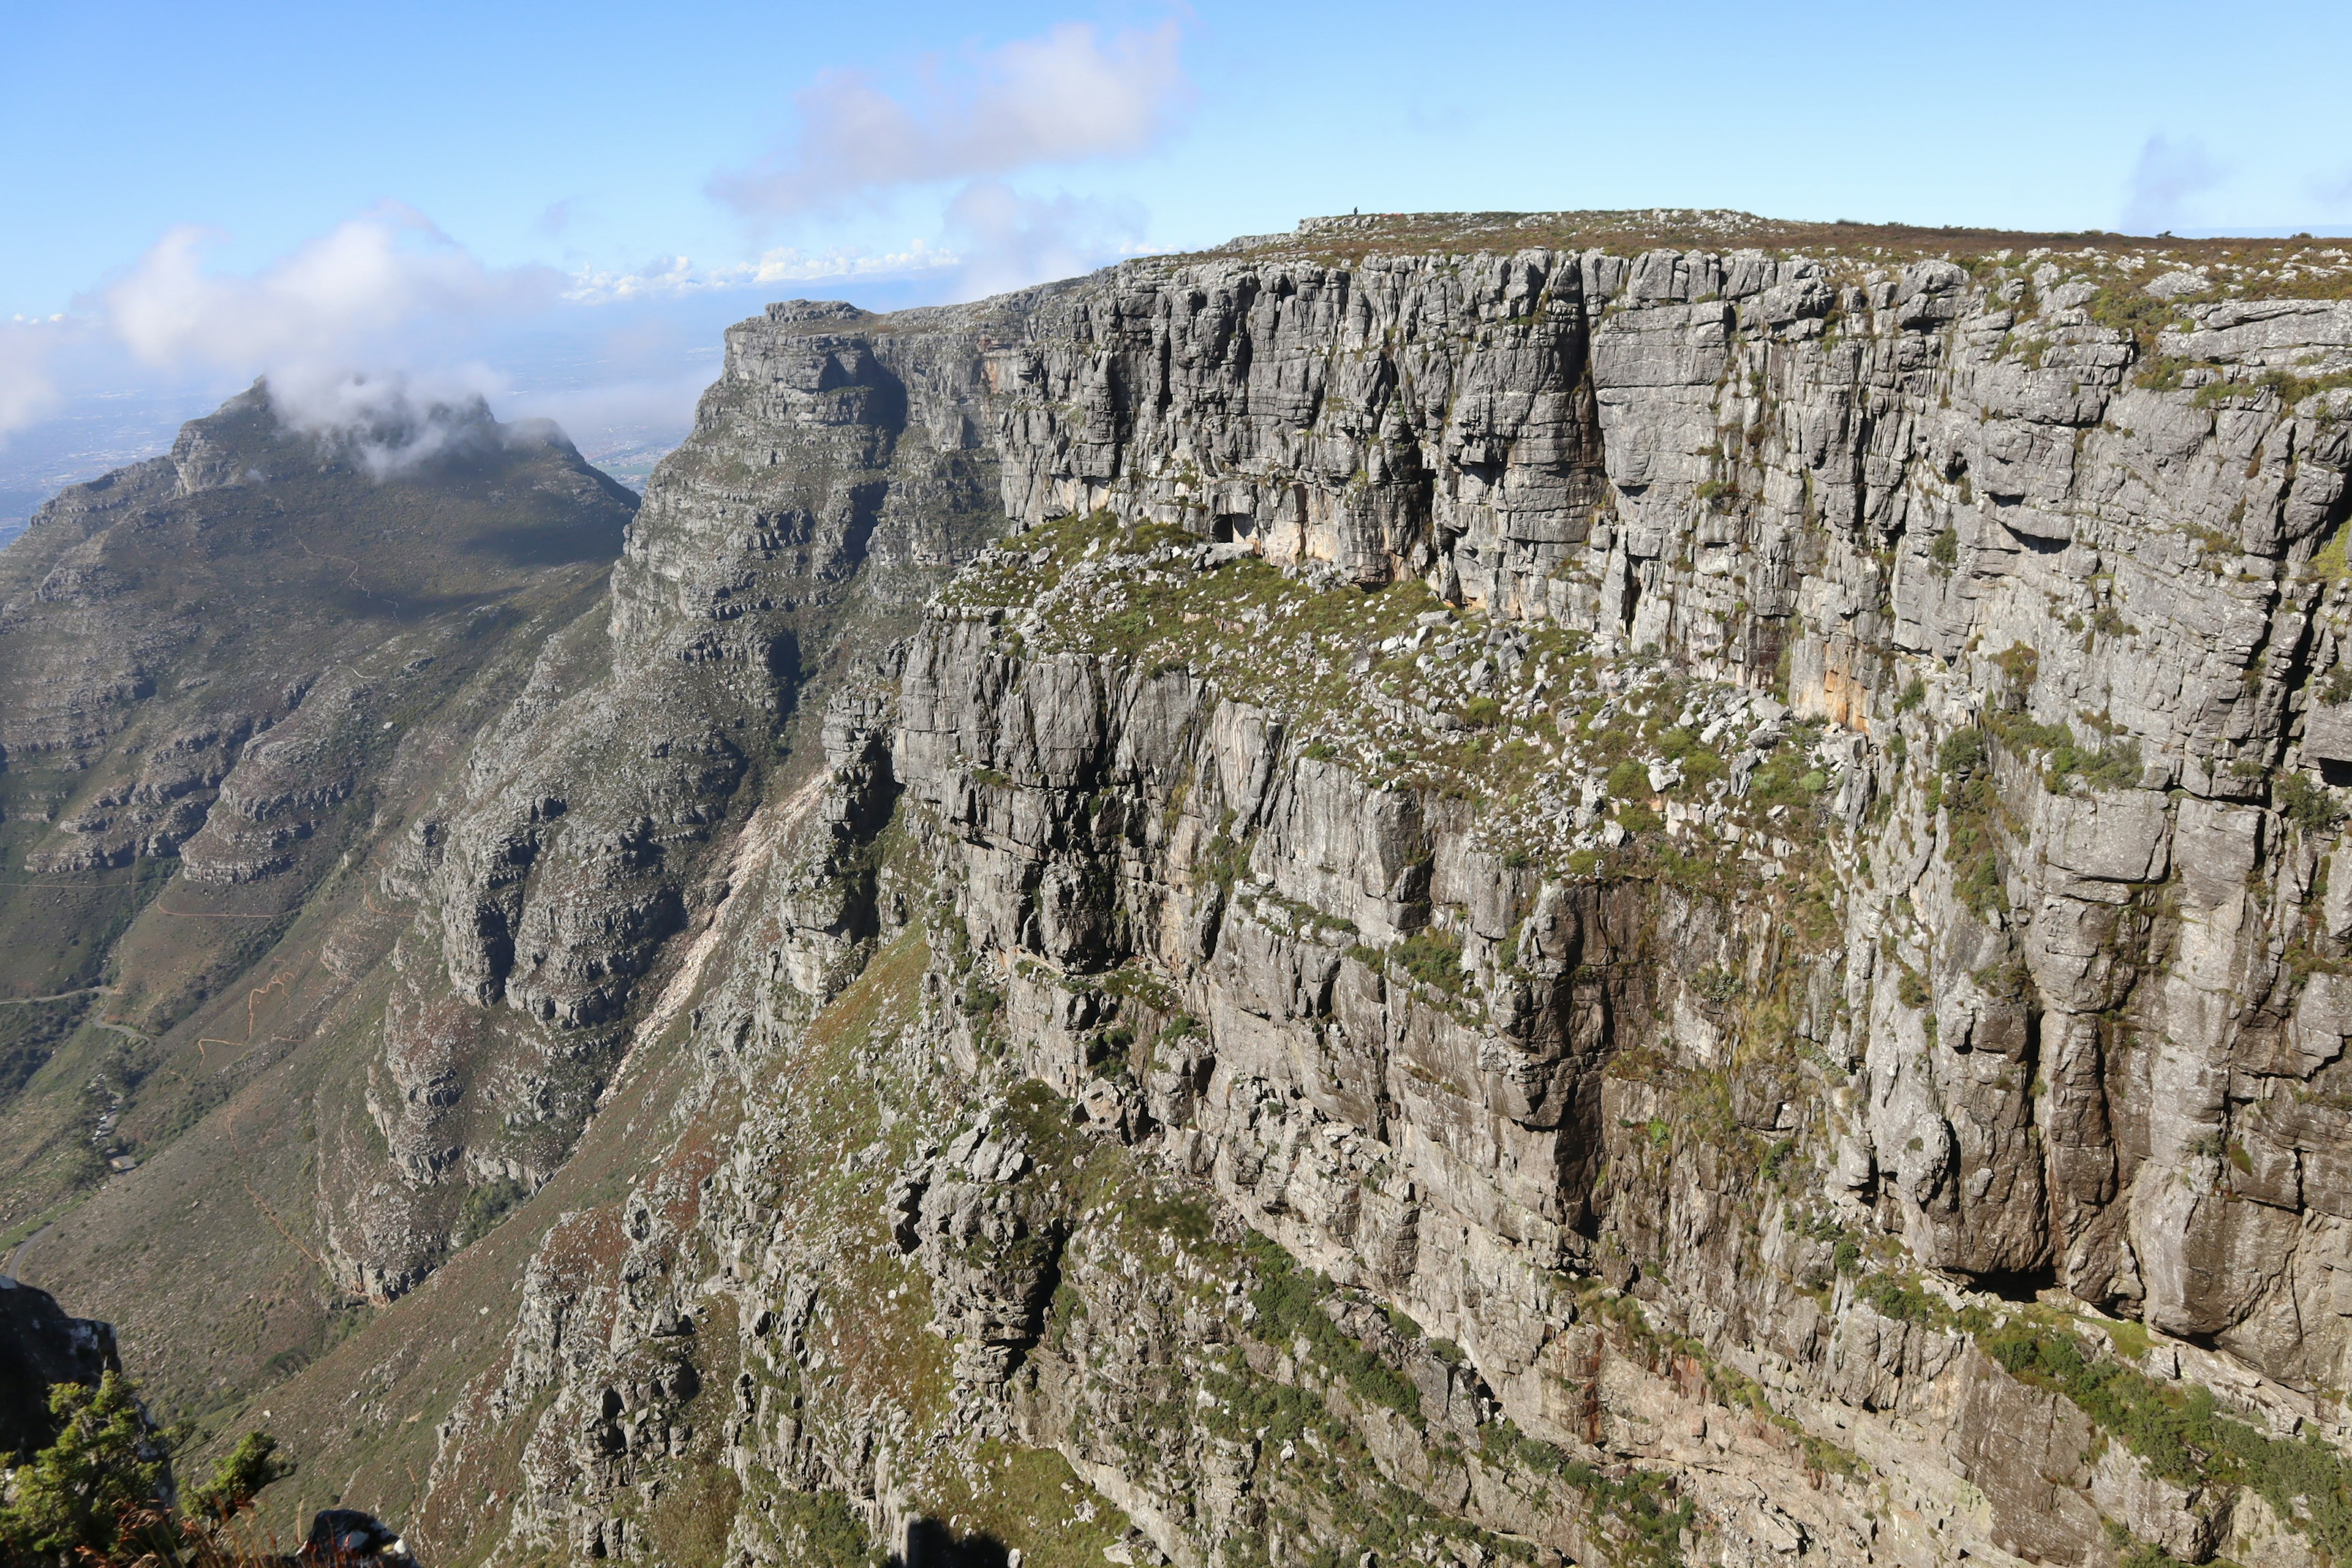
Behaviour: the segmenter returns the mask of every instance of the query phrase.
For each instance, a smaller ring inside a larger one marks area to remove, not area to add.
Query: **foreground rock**
[[[112,1326],[101,1321],[68,1316],[48,1294],[0,1275],[0,1456],[14,1461],[48,1445],[58,1435],[48,1406],[48,1388],[60,1382],[96,1385],[106,1373],[121,1370]]]
[[[387,1568],[403,1568],[416,1562],[399,1534],[372,1515],[356,1510],[331,1509],[315,1514],[297,1561],[305,1564],[383,1564]]]

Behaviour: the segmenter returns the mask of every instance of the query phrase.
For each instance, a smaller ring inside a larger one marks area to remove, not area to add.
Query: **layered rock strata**
[[[2189,1560],[2293,1551],[2336,1516],[2285,1526],[2269,1448],[2296,1432],[2341,1440],[2335,1066],[2331,710],[2345,468],[2340,305],[2211,300],[2206,281],[2042,255],[1880,268],[1759,254],[1501,254],[1140,265],[977,312],[889,321],[868,341],[886,362],[918,342],[969,355],[961,405],[997,453],[1014,541],[970,568],[891,666],[835,708],[825,828],[779,900],[773,947],[702,1024],[751,1068],[824,1031],[845,939],[928,956],[872,1071],[876,1142],[833,1168],[881,1206],[872,1247],[802,1233],[812,1199],[772,1176],[796,1111],[762,1101],[687,1219],[641,1229],[622,1279],[704,1277],[740,1343],[693,1343],[683,1304],[616,1306],[604,1336],[738,1369],[721,1423],[737,1474],[864,1496],[873,1523],[913,1531],[950,1431],[838,1347],[883,1333],[914,1268],[964,1421],[1060,1453],[1153,1550],[1187,1563],[1362,1548],[1617,1558],[2104,1561],[2135,1541]],[[542,1468],[517,1536],[629,1551],[620,1486],[694,1444],[657,1415],[658,1444],[622,1436]],[[2183,1468],[2065,1369],[2095,1362],[2149,1411],[2209,1387],[2248,1458]],[[694,1406],[699,1372],[609,1384],[602,1418]],[[541,1378],[578,1281],[526,1312]],[[782,311],[730,340],[736,366],[806,327]],[[1109,1203],[1076,1198],[1110,1147],[1135,1170]],[[778,1552],[772,1492],[737,1529],[739,1549]],[[907,1098],[944,1060],[968,1111]],[[1269,1384],[1308,1395],[1305,1422],[1267,1419]],[[1322,1326],[1279,1320],[1307,1278]]]
[[[727,372],[702,399],[694,439],[657,470],[614,575],[608,604],[551,643],[525,688],[472,745],[462,775],[418,821],[383,879],[384,892],[418,910],[388,962],[395,972],[368,1110],[390,1160],[347,1165],[328,1198],[337,1258],[353,1286],[381,1300],[413,1287],[446,1255],[464,1195],[506,1184],[534,1191],[559,1164],[644,1021],[627,1010],[659,994],[645,979],[710,921],[731,890],[737,855],[718,842],[752,830],[754,803],[779,760],[803,681],[888,636],[994,525],[992,458],[977,446],[956,396],[969,395],[969,358],[925,339],[906,354],[880,353],[848,306],[783,307],[730,331]]]
[[[1538,246],[1354,254],[1339,228],[1205,258],[1152,261],[973,307],[881,318],[798,303],[738,327],[692,441],[656,477],[603,621],[568,633],[383,884],[415,904],[382,1037],[373,1184],[324,1186],[338,1268],[392,1296],[446,1259],[457,1199],[494,1176],[530,1190],[577,1159],[635,1163],[634,1187],[545,1214],[502,1350],[446,1411],[420,1519],[474,1552],[796,1562],[891,1551],[1247,1562],[2309,1562],[2352,1551],[2340,1395],[2346,1345],[2342,968],[2352,906],[2336,874],[2352,678],[2340,665],[2352,331],[2325,254],[2281,269],[2115,247],[1916,256]]]

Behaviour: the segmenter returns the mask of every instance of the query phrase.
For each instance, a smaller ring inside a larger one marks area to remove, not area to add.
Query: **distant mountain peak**
[[[264,377],[224,403],[215,412],[184,424],[170,455],[183,496],[257,481],[299,468],[325,472],[348,467],[381,481],[425,468],[465,463],[518,448],[546,447],[568,453],[574,449],[561,426],[545,418],[500,423],[479,393],[420,396],[404,382],[352,380],[322,392],[305,389],[284,395]]]

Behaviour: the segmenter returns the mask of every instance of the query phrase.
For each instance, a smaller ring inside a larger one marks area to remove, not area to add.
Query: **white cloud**
[[[559,295],[563,277],[548,267],[489,268],[412,209],[390,204],[346,222],[255,274],[238,275],[206,270],[205,252],[219,237],[194,226],[173,229],[100,299],[111,331],[142,362],[156,368],[217,367],[299,380],[333,379],[358,370],[422,369],[481,325],[543,307]]]
[[[1172,20],[1154,28],[1124,30],[1104,39],[1087,24],[1061,24],[1042,36],[968,56],[951,68],[927,60],[910,105],[862,72],[829,71],[795,97],[798,136],[789,147],[751,170],[722,174],[710,183],[713,196],[754,217],[781,217],[847,206],[892,188],[997,176],[1025,168],[1141,153],[1175,128],[1193,96],[1180,58],[1181,31]]]
[[[961,255],[916,239],[904,250],[882,253],[841,249],[812,255],[790,247],[766,251],[755,261],[698,269],[686,256],[663,258],[633,271],[615,272],[584,269],[572,275],[562,296],[568,302],[594,303],[840,279],[910,276],[952,269],[963,264]]]
[[[2160,135],[2152,135],[2144,142],[2129,180],[2126,205],[2120,221],[2123,233],[2145,235],[2168,231],[2181,226],[2189,199],[2221,185],[2229,171],[2208,155],[2201,143],[2194,141],[2176,143]]]
[[[351,373],[291,382],[273,378],[269,384],[272,407],[285,424],[338,442],[374,477],[382,479],[444,453],[496,447],[499,443],[483,392],[444,375],[419,377],[406,372]],[[509,426],[503,436],[509,442],[543,440],[543,432]]]
[[[172,230],[99,299],[106,328],[141,363],[158,371],[267,376],[279,416],[299,427],[347,432],[362,458],[379,473],[443,448],[479,418],[477,399],[499,388],[499,378],[469,356],[481,334],[553,304],[565,281],[552,268],[488,268],[413,209],[388,204],[352,219],[250,275],[210,270],[205,261],[219,237],[192,226]]]
[[[977,181],[962,189],[950,205],[946,216],[948,230],[962,243],[967,255],[958,292],[971,299],[1083,273],[1113,257],[1134,252],[1144,224],[1141,208],[1131,203],[1109,203],[1066,195],[1045,198],[1026,196],[996,181]]]
[[[57,405],[61,396],[50,363],[70,329],[61,317],[32,321],[21,316],[0,324],[0,438],[37,421]]]

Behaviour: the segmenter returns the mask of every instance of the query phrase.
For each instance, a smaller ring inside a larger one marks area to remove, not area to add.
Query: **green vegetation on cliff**
[[[2352,1464],[2315,1434],[2298,1439],[2274,1438],[2223,1410],[2211,1390],[2192,1383],[2158,1383],[2112,1356],[2092,1356],[2069,1326],[2021,1313],[1977,1335],[1978,1342],[2014,1377],[2062,1394],[2145,1462],[2153,1473],[2189,1488],[2210,1488],[2225,1496],[2244,1486],[2259,1493],[2283,1521],[2306,1535],[2331,1562],[2352,1561]]]

